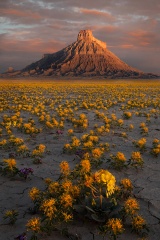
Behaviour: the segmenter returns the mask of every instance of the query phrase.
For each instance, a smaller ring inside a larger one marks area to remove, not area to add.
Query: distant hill
[[[71,44],[65,48],[55,53],[49,54],[44,54],[43,58],[38,61],[31,64],[26,67],[20,71],[9,73],[5,73],[9,76],[14,76],[18,75],[23,76],[53,76],[84,77],[88,77],[101,76],[107,78],[155,78],[159,76],[151,73],[145,73],[134,68],[128,65],[117,57],[117,56],[107,49],[106,43],[99,40],[94,37],[91,30],[81,30],[78,35],[77,41]]]

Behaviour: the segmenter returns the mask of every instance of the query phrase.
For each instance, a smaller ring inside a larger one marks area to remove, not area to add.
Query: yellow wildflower
[[[73,133],[73,129],[69,129],[68,131],[68,135],[72,135]]]
[[[139,209],[139,205],[136,199],[132,198],[130,198],[126,200],[124,205],[124,209],[126,213],[126,214],[130,215],[134,215]]]
[[[13,169],[16,165],[16,160],[14,159],[5,159],[4,161],[7,165],[12,172],[13,170]]]
[[[81,163],[80,164],[82,168],[82,171],[86,173],[87,172],[89,172],[91,167],[90,162],[89,160],[81,160]]]
[[[94,179],[90,176],[85,175],[85,180],[84,185],[87,187],[91,187],[93,182],[94,182]]]
[[[120,182],[121,187],[122,186],[124,190],[129,190],[130,192],[133,188],[133,187],[132,183],[130,179],[125,178],[124,180],[123,178]]]
[[[126,159],[123,153],[122,152],[118,152],[116,156],[117,160],[124,162],[126,161]]]
[[[106,224],[107,228],[107,230],[115,236],[119,235],[119,234],[123,233],[124,229],[123,226],[122,221],[121,219],[113,218],[111,220],[110,218]]]
[[[40,224],[41,226],[40,218],[35,217],[31,219],[27,222],[26,226],[27,228],[28,229],[32,231],[37,233],[40,232]]]
[[[101,183],[105,185],[106,185],[106,195],[107,197],[114,193],[115,189],[116,178],[115,180],[115,178],[109,171],[102,169],[100,170],[96,172],[95,171],[94,178],[97,183]]]
[[[53,194],[60,190],[60,187],[58,182],[51,182],[48,187],[48,190],[50,194]]]
[[[135,230],[139,231],[143,229],[146,225],[146,221],[140,216],[138,215],[132,218],[132,225]]]
[[[70,169],[69,165],[67,161],[62,161],[60,164],[61,173],[65,175],[68,175],[70,171]]]
[[[92,154],[93,158],[98,159],[101,157],[103,153],[102,149],[98,148],[96,148],[92,150]]]
[[[55,215],[57,211],[57,207],[56,209],[55,204],[56,202],[54,198],[49,198],[51,199],[44,200],[40,208],[47,217],[51,220],[52,220]]]
[[[72,215],[65,212],[62,212],[63,218],[64,216],[64,221],[67,222],[73,219],[73,216]]]
[[[72,207],[73,202],[73,198],[71,197],[72,196],[66,193],[63,193],[61,197],[61,201],[60,202],[65,208],[70,207]]]
[[[34,201],[40,196],[40,190],[38,188],[34,187],[29,191],[29,195],[33,202]]]
[[[67,191],[71,189],[72,187],[72,182],[70,181],[64,181],[66,182],[62,183],[62,188],[63,186],[64,191]]]
[[[83,143],[84,148],[92,149],[93,147],[93,142],[92,141],[88,141]]]

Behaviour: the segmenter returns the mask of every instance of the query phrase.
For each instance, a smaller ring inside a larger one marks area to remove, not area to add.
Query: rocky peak
[[[106,48],[106,43],[99,40],[94,37],[91,30],[81,30],[78,34],[77,41],[91,42],[95,42],[101,46],[102,48]]]
[[[91,30],[81,30],[78,34],[77,41],[81,40],[86,41],[92,41],[93,39],[94,38]]]
[[[61,50],[55,53],[45,54],[42,59],[25,67],[21,72],[21,75],[26,76],[32,75],[33,76],[43,75],[44,76],[81,76],[85,77],[90,76],[102,76],[108,78],[129,78],[127,77],[136,78],[149,78],[156,77],[150,74],[145,74],[142,72],[129,66],[120,59],[114,54],[106,47],[106,43],[99,40],[94,37],[91,30],[81,30],[78,34],[77,40]]]

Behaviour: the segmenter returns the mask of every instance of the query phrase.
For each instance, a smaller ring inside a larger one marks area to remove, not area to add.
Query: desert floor
[[[20,234],[26,231],[26,224],[29,219],[38,215],[38,212],[34,215],[28,210],[34,205],[29,196],[29,191],[32,187],[36,187],[41,190],[45,189],[44,179],[49,178],[55,181],[59,178],[60,172],[59,164],[63,161],[67,161],[72,169],[82,161],[75,151],[69,153],[63,150],[65,144],[70,144],[74,135],[79,139],[85,134],[89,134],[93,130],[95,135],[99,137],[98,144],[108,143],[111,150],[104,152],[101,164],[96,167],[93,163],[92,170],[107,169],[115,176],[117,183],[122,179],[128,178],[132,181],[133,187],[133,197],[136,198],[140,206],[139,214],[144,217],[149,228],[149,232],[148,237],[143,239],[156,240],[160,240],[160,149],[157,144],[157,157],[153,153],[153,139],[160,139],[160,80],[122,80],[90,81],[75,81],[29,80],[6,80],[4,79],[0,81],[0,131],[0,162],[2,166],[1,172],[4,172],[4,159],[15,158],[18,169],[27,168],[32,168],[34,172],[25,179],[19,176],[10,176],[10,174],[0,175],[0,184],[1,188],[0,203],[0,240],[12,240]],[[100,240],[104,238],[98,234],[98,224],[90,219],[81,217],[73,220],[68,227],[70,235],[68,238],[55,231],[49,236],[42,234],[38,234],[38,240],[65,239]],[[126,158],[126,165],[130,158],[132,152],[140,152],[144,162],[142,168],[139,165],[137,168],[130,166],[118,170],[111,166],[107,160],[111,155],[116,155],[117,151],[123,153]],[[40,158],[42,163],[34,163],[35,158],[32,155],[33,150],[40,144],[46,145],[46,149]],[[8,219],[2,218],[7,210],[14,210],[18,211],[18,215],[17,220],[14,225],[8,224]],[[128,227],[126,230],[118,239],[129,239],[131,240],[142,239],[139,235],[134,232],[132,234]],[[29,155],[22,152],[18,152],[19,146],[16,142],[10,141],[11,138],[19,138],[23,140],[23,144],[28,148]],[[78,119],[81,113],[84,113],[88,122],[87,125],[75,126],[76,125],[73,119]],[[146,139],[145,150],[141,149],[133,143],[143,138]],[[26,130],[23,124],[31,122],[33,129]],[[106,129],[105,117],[110,120],[107,126],[108,131],[101,131],[99,128]],[[126,118],[124,117],[124,112],[130,112],[132,117]],[[68,129],[73,129],[73,136],[68,135]],[[27,240],[32,236],[31,232],[27,230]],[[140,126],[143,122],[148,130]],[[53,123],[52,118],[56,119],[58,123]],[[120,124],[119,118],[123,120],[123,124]],[[34,131],[34,129],[42,129],[38,132]],[[39,118],[42,114],[45,120]],[[47,121],[51,123],[50,126],[46,124]],[[78,149],[82,149],[82,142]],[[20,117],[22,122],[18,125]],[[107,234],[104,239],[109,239]],[[4,139],[7,143],[3,144]],[[100,145],[94,146],[94,149]],[[15,115],[19,117],[14,118]]]

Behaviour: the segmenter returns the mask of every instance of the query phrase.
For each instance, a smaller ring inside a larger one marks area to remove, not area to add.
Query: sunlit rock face
[[[114,54],[108,50],[106,43],[99,40],[94,37],[91,30],[81,30],[78,34],[76,43],[74,42],[65,48],[55,53],[44,54],[43,58],[36,62],[31,64],[26,67],[21,71],[21,75],[28,75],[62,76],[87,76],[85,77],[92,76],[101,76],[111,78],[126,78],[130,77],[137,78],[142,78],[148,76],[142,72],[136,69],[131,67],[121,60]]]

